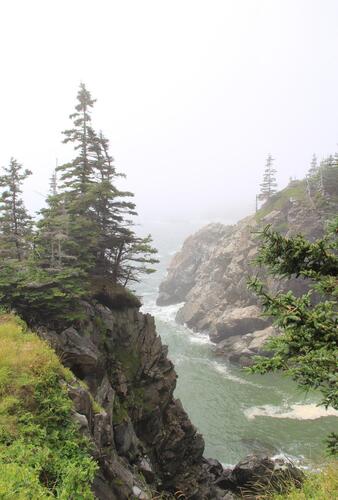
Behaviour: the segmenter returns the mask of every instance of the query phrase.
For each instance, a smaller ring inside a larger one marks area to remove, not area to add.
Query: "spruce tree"
[[[311,161],[310,166],[310,167],[306,176],[307,193],[310,200],[313,205],[314,206],[315,206],[314,199],[314,197],[316,193],[319,189],[320,177],[320,169],[318,165],[317,158],[315,154],[314,153]]]
[[[117,189],[114,183],[117,177],[123,175],[116,172],[113,159],[109,152],[109,142],[100,131],[98,135],[94,135],[91,142],[91,146],[96,155],[95,169],[97,181],[94,188],[96,192],[95,212],[97,219],[97,225],[100,229],[100,236],[98,240],[98,250],[96,258],[95,278],[100,277],[103,283],[111,282],[115,284],[120,284],[125,287],[129,282],[138,281],[140,273],[148,273],[154,271],[148,266],[157,262],[153,255],[158,252],[151,245],[151,237],[142,238],[137,236],[132,228],[133,224],[129,217],[136,216],[135,205],[130,199],[134,194]]]
[[[268,201],[271,197],[271,196],[277,192],[276,172],[277,172],[273,165],[274,160],[271,155],[269,155],[266,162],[266,165],[263,177],[263,180],[260,186],[261,190],[258,198],[262,201]]]
[[[157,250],[152,245],[152,239],[150,235],[146,237],[137,237],[134,232],[130,230],[120,238],[119,243],[110,253],[110,257],[113,283],[118,283],[125,287],[131,283],[140,282],[140,276],[144,274],[149,274],[156,271],[151,266],[159,262],[155,257]]]
[[[69,217],[65,205],[64,197],[58,193],[57,182],[57,173],[54,171],[50,180],[50,193],[46,201],[47,206],[39,212],[42,216],[37,225],[38,231],[35,241],[35,254],[40,266],[51,270],[62,269],[69,260],[75,261],[64,252],[64,247],[69,237]]]
[[[337,280],[338,272],[338,216],[328,226],[328,233],[325,238],[310,242],[300,235],[290,238],[284,237],[267,226],[261,234],[262,242],[259,254],[256,260],[257,264],[266,266],[274,277],[285,278],[300,277],[311,282],[310,291],[300,296],[291,292],[272,294],[258,278],[252,278],[249,282],[249,287],[260,297],[265,314],[273,318],[281,334],[270,339],[265,348],[273,353],[272,357],[257,357],[251,371],[255,373],[265,373],[280,370],[292,377],[303,390],[316,389],[322,392],[321,405],[338,409],[337,365],[338,353],[338,340],[337,331],[338,325],[337,310],[338,284]],[[333,433],[328,441],[331,452],[338,453],[338,435]]]
[[[30,248],[32,232],[32,220],[24,205],[21,187],[23,182],[32,172],[25,168],[12,157],[8,167],[3,167],[3,172],[0,178],[0,186],[3,190],[0,197],[0,254],[3,259],[16,259],[20,262],[27,257]]]
[[[317,175],[318,173],[319,168],[318,165],[317,156],[314,154],[313,154],[309,170],[307,176],[311,178]]]
[[[90,157],[90,138],[93,134],[93,130],[91,124],[91,110],[96,100],[92,98],[90,92],[86,89],[85,85],[81,82],[77,97],[78,104],[75,107],[75,112],[68,117],[73,121],[73,128],[64,130],[63,133],[65,137],[63,143],[69,143],[73,144],[75,150],[78,154],[72,161],[57,168],[61,173],[61,181],[63,184],[63,188],[67,189],[73,196],[86,193],[93,179],[93,172],[92,163]]]
[[[92,189],[95,182],[94,175],[94,162],[92,156],[91,140],[95,136],[91,124],[91,111],[95,102],[85,85],[81,83],[77,98],[77,103],[75,107],[75,112],[70,115],[70,119],[73,120],[73,128],[64,131],[65,138],[62,142],[72,144],[77,155],[72,161],[58,167],[56,172],[60,172],[61,194],[65,210],[68,216],[69,237],[65,245],[65,249],[69,257],[74,257],[83,268],[90,269],[94,264],[95,248],[98,235],[97,228],[93,215],[93,204],[95,200],[95,190]]]

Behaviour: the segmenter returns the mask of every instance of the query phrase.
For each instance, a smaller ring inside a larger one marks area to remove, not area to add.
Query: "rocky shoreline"
[[[267,318],[263,317],[257,298],[246,288],[249,276],[257,275],[263,278],[272,294],[282,290],[291,290],[298,295],[307,291],[307,284],[300,279],[284,280],[275,280],[265,274],[263,270],[256,267],[254,260],[258,252],[259,243],[258,232],[268,225],[288,236],[300,233],[313,240],[322,236],[326,220],[337,212],[337,206],[333,201],[322,207],[314,207],[306,197],[304,181],[293,181],[285,190],[277,194],[273,200],[261,208],[257,213],[242,220],[235,225],[209,224],[185,240],[181,250],[174,256],[169,266],[167,276],[160,285],[157,305],[163,306],[185,302],[176,315],[176,321],[198,332],[208,333],[212,341],[216,343],[215,352],[231,361],[244,365],[250,364],[253,356],[261,354],[268,354],[264,345],[269,336],[278,334]]]

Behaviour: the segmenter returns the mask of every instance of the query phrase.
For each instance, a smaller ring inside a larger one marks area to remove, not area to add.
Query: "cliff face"
[[[180,491],[183,498],[208,499],[225,498],[225,491],[214,484],[216,476],[210,472],[210,467],[203,457],[204,440],[191,423],[179,400],[174,400],[173,393],[176,382],[174,367],[167,357],[167,350],[157,335],[152,316],[140,313],[136,307],[113,311],[98,303],[85,303],[85,319],[75,328],[71,327],[59,333],[40,327],[38,334],[53,346],[65,366],[70,368],[83,385],[76,384],[68,386],[68,391],[75,404],[75,417],[83,433],[93,441],[94,455],[101,467],[93,485],[95,496],[100,499],[152,498],[156,491],[164,491],[163,498],[174,498],[174,493]]]
[[[254,215],[244,219],[234,226],[224,226],[220,224],[210,224],[186,240],[180,252],[175,255],[169,267],[167,277],[161,284],[157,304],[162,305],[185,302],[177,315],[177,321],[197,331],[208,332],[212,340],[217,343],[217,352],[225,355],[231,360],[245,364],[249,363],[253,354],[262,353],[264,343],[268,337],[276,333],[267,320],[261,317],[261,311],[256,298],[247,288],[247,277],[256,273],[263,275],[262,270],[255,269],[252,261],[258,252],[257,232],[269,224],[283,234],[290,235],[301,233],[312,239],[322,236],[325,221],[337,212],[337,204],[333,199],[316,206],[306,195],[305,183],[301,181],[294,181],[285,190],[280,192]],[[306,284],[299,280],[278,281],[265,276],[269,288],[274,292],[280,289],[292,289],[297,293],[305,291]]]

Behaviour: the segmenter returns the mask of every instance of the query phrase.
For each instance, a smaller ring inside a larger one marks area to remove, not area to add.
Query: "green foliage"
[[[256,363],[250,370],[257,373],[266,373],[270,371],[281,370],[292,377],[304,389],[319,389],[323,397],[321,403],[326,407],[331,406],[338,409],[338,380],[337,361],[338,357],[337,312],[337,303],[338,285],[337,276],[338,266],[337,249],[338,217],[329,225],[329,233],[324,239],[311,243],[299,235],[293,238],[285,238],[268,227],[261,233],[262,243],[257,261],[259,265],[266,265],[274,276],[287,277],[295,276],[311,280],[312,288],[309,292],[297,297],[290,291],[272,296],[265,288],[263,283],[255,277],[249,281],[249,287],[260,297],[265,314],[274,318],[276,326],[281,330],[282,334],[269,340],[266,347],[274,353],[272,358],[261,357],[256,359]],[[335,436],[331,435],[330,452],[336,451]]]
[[[79,300],[89,293],[85,287],[85,273],[80,269],[73,268],[56,270],[52,272],[36,267],[35,261],[5,261],[0,266],[0,303],[9,310],[14,309],[24,318],[31,323],[47,321],[51,324],[60,323],[64,325],[78,318],[81,313],[81,304]]]
[[[69,374],[62,366],[52,349],[35,335],[27,331],[21,322],[11,315],[3,315],[0,319],[0,465],[1,469],[0,484],[0,498],[6,499],[49,498],[92,500],[91,485],[97,466],[90,456],[89,444],[80,435],[78,429],[72,419],[72,403],[67,394],[63,380],[69,379]]]
[[[85,85],[81,83],[74,112],[70,116],[72,127],[64,131],[65,141],[74,147],[74,157],[72,161],[58,167],[52,176],[50,193],[33,233],[31,220],[24,207],[21,197],[21,184],[30,173],[13,159],[0,178],[0,186],[3,190],[0,199],[0,254],[3,258],[0,262],[0,303],[8,309],[16,309],[28,322],[43,321],[47,318],[49,324],[66,323],[81,316],[81,298],[96,298],[111,308],[140,307],[140,301],[128,291],[122,291],[128,284],[139,280],[141,275],[154,272],[152,265],[158,262],[155,258],[156,250],[152,247],[150,235],[145,238],[136,236],[130,218],[136,215],[135,205],[130,199],[134,194],[116,189],[115,180],[122,175],[116,172],[114,161],[109,152],[109,142],[102,134],[95,131],[91,122],[91,112],[95,102]],[[91,290],[89,284],[95,282],[102,285]],[[56,175],[60,176],[60,187]]]
[[[334,462],[326,466],[323,471],[316,473],[312,472],[306,474],[305,480],[300,489],[290,485],[288,493],[280,494],[273,494],[265,497],[261,496],[262,500],[266,498],[273,500],[333,500],[338,498],[338,462]]]
[[[306,177],[307,193],[313,204],[317,207],[323,207],[330,198],[337,199],[338,185],[338,156],[337,153],[334,157],[331,155],[327,158],[321,161],[318,166],[317,160],[314,154],[308,173]]]
[[[126,288],[107,279],[104,280],[96,277],[90,281],[90,289],[92,294],[94,298],[111,309],[121,310],[130,307],[140,307],[141,305],[139,298]]]
[[[32,225],[31,219],[26,210],[23,203],[21,186],[23,181],[32,173],[28,170],[24,170],[22,166],[12,157],[8,167],[3,167],[3,175],[0,176],[0,185],[3,189],[0,199],[0,256],[4,259],[13,259],[22,260],[26,255],[28,251]]]

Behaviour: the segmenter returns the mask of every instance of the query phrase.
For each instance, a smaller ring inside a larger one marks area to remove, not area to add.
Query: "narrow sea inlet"
[[[141,284],[138,290],[143,302],[143,311],[152,314],[156,320],[157,330],[164,343],[169,346],[169,355],[179,376],[175,396],[180,398],[193,423],[203,435],[206,443],[205,456],[216,458],[225,465],[235,464],[246,455],[253,452],[264,452],[271,456],[282,455],[287,456],[306,467],[317,467],[326,461],[324,439],[338,423],[338,412],[332,409],[327,412],[321,407],[317,407],[320,395],[302,393],[291,380],[281,375],[250,375],[236,365],[229,364],[213,353],[213,345],[206,334],[193,332],[187,328],[175,322],[175,316],[180,305],[160,307],[155,304],[159,282],[165,273],[165,263],[170,256],[163,253],[161,269]]]

